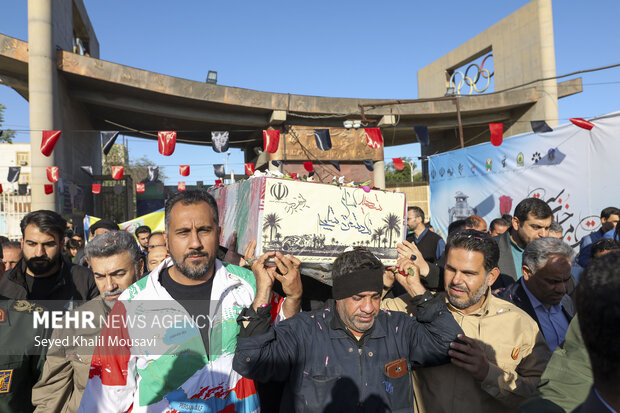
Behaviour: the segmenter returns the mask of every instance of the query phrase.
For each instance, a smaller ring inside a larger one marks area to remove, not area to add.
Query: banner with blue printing
[[[138,227],[144,225],[149,226],[152,232],[161,231],[161,232],[165,231],[165,212],[163,208],[153,212],[119,224],[119,229],[129,232],[133,234]],[[83,220],[84,238],[87,242],[90,238],[89,230],[90,226],[94,224],[102,218],[86,215],[85,215]]]
[[[493,146],[490,142],[429,157],[430,209],[433,225],[441,236],[446,237],[448,224],[475,214],[483,217],[488,223],[505,213],[513,214],[515,206],[523,199],[529,197],[540,198],[549,204],[553,211],[555,220],[563,227],[563,239],[574,248],[578,247],[580,240],[586,235],[600,228],[600,211],[609,206],[618,206],[618,185],[614,178],[620,173],[620,111],[590,120],[596,126],[591,130],[586,130],[569,123],[556,127],[544,134],[526,133],[505,139],[500,147]]]

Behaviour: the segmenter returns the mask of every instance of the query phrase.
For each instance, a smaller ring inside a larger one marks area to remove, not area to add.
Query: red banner
[[[136,183],[136,192],[139,193],[144,193],[145,191],[145,184],[143,183]]]
[[[53,192],[53,185],[51,184],[44,184],[44,188],[45,194],[52,194]]]
[[[56,166],[49,166],[47,167],[46,168],[47,178],[49,182],[55,183],[58,181],[59,177],[59,168]]]
[[[124,172],[124,167],[122,166],[112,166],[111,169],[112,178],[116,180],[119,180],[123,178]]]
[[[190,175],[190,166],[188,165],[180,165],[180,175],[185,177]]]
[[[401,158],[391,158],[393,159],[393,163],[396,170],[400,170],[399,171],[404,169],[404,164]]]
[[[502,144],[503,140],[503,123],[489,123],[489,127],[491,135],[491,143],[495,146],[499,146]]]
[[[280,137],[280,130],[263,130],[264,146],[264,150],[270,153],[275,153],[278,149]]]
[[[184,181],[179,181],[178,184],[177,189],[178,187],[178,191],[185,191],[186,187],[186,185]]]
[[[158,131],[158,148],[160,153],[165,156],[170,156],[174,152],[175,148],[177,133],[174,131]]]
[[[574,124],[579,127],[587,130],[591,130],[594,126],[594,124],[581,118],[570,118],[569,121],[570,121]]]
[[[253,163],[245,163],[245,174],[249,176],[252,176],[255,172],[255,164]]]
[[[314,170],[313,165],[314,164],[310,161],[306,161],[304,162],[303,163],[304,169],[309,172],[312,172]]]
[[[49,157],[53,151],[61,135],[61,131],[42,131],[41,151],[44,156]]]
[[[101,184],[92,184],[92,187],[91,192],[94,194],[100,194],[101,192]]]
[[[381,133],[380,128],[364,128],[366,135],[367,141],[367,145],[371,148],[375,149],[380,148],[383,144],[383,139]]]

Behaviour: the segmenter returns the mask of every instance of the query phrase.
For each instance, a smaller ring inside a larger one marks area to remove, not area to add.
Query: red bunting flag
[[[185,177],[190,175],[190,166],[188,165],[180,165],[180,175]]]
[[[92,187],[91,192],[94,194],[100,194],[101,192],[101,184],[92,184]]]
[[[575,125],[579,127],[587,130],[591,130],[594,126],[594,124],[581,118],[570,118],[569,121],[570,121]]]
[[[120,180],[123,178],[124,172],[124,167],[122,166],[112,166],[111,169],[112,178],[116,180]]]
[[[404,169],[404,164],[401,158],[391,158],[393,159],[393,163],[396,170],[400,170],[399,171]]]
[[[215,186],[220,186],[222,185],[222,181],[221,179],[217,179],[216,181],[215,179]]]
[[[175,148],[177,133],[174,131],[158,131],[158,145],[159,151],[162,155],[166,156],[170,156],[174,152]]]
[[[186,185],[184,181],[179,181],[178,184],[177,189],[178,187],[178,191],[185,191],[186,187]]]
[[[139,193],[144,193],[145,191],[145,183],[136,183],[136,192]]]
[[[371,148],[376,149],[380,148],[383,144],[383,139],[381,133],[380,128],[364,128],[366,135],[367,141],[367,145]]]
[[[49,157],[53,151],[61,135],[61,131],[56,130],[54,131],[42,131],[41,151],[44,156]]]
[[[45,194],[49,194],[48,195],[53,193],[53,185],[51,184],[44,184],[44,188]]]
[[[49,182],[55,183],[58,181],[59,177],[59,168],[56,166],[49,166],[47,167],[46,168],[47,178]]]
[[[4,193],[3,192],[3,188],[1,183],[0,185],[0,194]]]
[[[297,178],[298,180],[298,176],[297,173],[291,173],[290,176],[291,174],[291,178],[296,180]]]
[[[252,176],[255,172],[255,164],[253,163],[245,163],[245,174],[249,176]]]
[[[308,172],[312,172],[314,170],[313,165],[314,164],[310,161],[306,161],[304,162],[303,163],[304,169]]]
[[[495,146],[499,146],[502,144],[503,140],[503,123],[489,123],[489,127],[491,135],[491,143]]]
[[[264,150],[270,153],[275,153],[278,149],[280,137],[280,130],[263,130],[264,146]]]

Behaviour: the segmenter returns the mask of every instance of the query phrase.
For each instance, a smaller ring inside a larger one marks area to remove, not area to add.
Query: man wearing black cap
[[[422,285],[415,267],[406,280],[418,310],[418,318],[413,318],[404,313],[380,311],[384,266],[371,252],[357,248],[340,254],[334,263],[332,272],[334,301],[330,300],[322,310],[300,313],[274,327],[269,325],[270,307],[265,296],[257,293],[252,307],[243,310],[238,319],[241,328],[233,364],[234,369],[245,377],[263,381],[269,380],[288,381],[280,411],[311,412],[380,412],[385,411],[410,412],[414,404],[410,371],[413,366],[432,366],[449,362],[449,345],[463,332],[449,312],[441,296],[433,297]],[[298,267],[279,272],[265,266],[265,255],[256,261],[252,267],[257,280],[257,287],[277,279],[284,283],[300,277]]]

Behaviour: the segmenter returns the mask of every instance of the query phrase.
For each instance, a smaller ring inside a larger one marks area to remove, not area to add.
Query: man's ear
[[[498,267],[494,267],[489,273],[488,286],[491,287],[495,282],[499,276],[500,275],[500,271]]]
[[[528,281],[532,276],[533,275],[532,272],[528,266],[524,265],[522,267],[522,275],[525,281]]]
[[[516,231],[518,230],[520,226],[520,222],[518,218],[513,216],[511,224],[512,224],[512,228]]]

